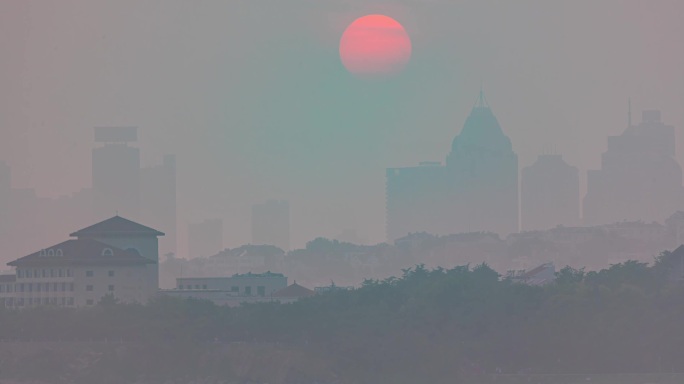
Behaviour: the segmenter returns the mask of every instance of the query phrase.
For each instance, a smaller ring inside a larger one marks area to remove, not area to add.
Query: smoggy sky
[[[520,158],[521,168],[530,164],[540,152],[553,148],[579,169],[584,184],[587,169],[598,167],[607,136],[621,133],[627,123],[627,98],[631,97],[636,122],[642,109],[661,108],[664,121],[677,127],[680,164],[684,162],[684,42],[684,3],[680,1],[603,0],[555,1],[408,0],[391,2],[365,0],[103,1],[0,1],[0,157],[13,167],[14,187],[35,187],[40,196],[63,196],[91,185],[90,162],[94,126],[139,125],[143,164],[159,163],[164,152],[178,155],[179,228],[191,220],[223,216],[226,246],[233,247],[250,241],[250,205],[272,197],[291,201],[292,243],[296,247],[317,236],[334,237],[351,228],[370,242],[384,241],[384,169],[430,160],[443,161],[478,95],[481,79],[489,102]],[[339,37],[350,22],[368,13],[383,13],[403,23],[412,41],[412,59],[403,72],[390,80],[372,81],[355,78],[346,72],[338,56]]]

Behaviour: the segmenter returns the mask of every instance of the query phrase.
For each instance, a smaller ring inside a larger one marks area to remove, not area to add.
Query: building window
[[[94,272],[91,270],[87,270],[86,273],[86,277],[92,277],[94,276]]]
[[[36,290],[37,292],[41,292],[42,287],[42,283],[37,283],[36,286]]]
[[[246,286],[244,290],[244,294],[247,296],[251,296],[251,286]]]
[[[58,271],[58,275],[59,277],[63,277],[63,269],[59,269]]]
[[[184,286],[183,285],[179,285],[178,289],[179,288],[181,290],[185,289],[184,288]]]
[[[19,286],[19,292],[24,292],[24,283],[20,283]]]
[[[35,269],[33,271],[33,275],[35,278],[39,278],[40,277],[39,274],[39,270]]]
[[[86,299],[86,305],[93,305],[93,301],[92,299],[88,299],[87,301]]]
[[[31,278],[32,276],[32,274],[30,269],[27,269],[26,272],[26,278]]]
[[[265,296],[265,286],[258,286],[257,289],[257,295],[260,296]]]
[[[7,292],[11,293],[12,291],[13,293],[13,284],[8,284],[7,287]]]
[[[109,270],[108,272],[108,276],[110,277],[114,277],[115,275],[115,271],[113,270]]]
[[[17,269],[17,278],[22,278],[23,276],[23,270],[19,269]]]
[[[204,287],[201,289],[207,290],[207,285],[203,285],[202,287]]]
[[[74,283],[69,283],[69,291],[73,292],[74,290]]]
[[[58,292],[59,288],[58,283],[53,283],[53,292]]]
[[[87,285],[86,287],[86,291],[93,291],[93,285]]]
[[[32,298],[28,298],[27,301],[27,305],[30,306],[34,303],[33,302]]]
[[[109,285],[108,287],[108,291],[113,292],[114,290],[114,285]]]
[[[72,277],[72,273],[71,269],[66,269],[66,276],[68,277]]]
[[[195,285],[195,289],[199,290],[200,288],[200,286],[199,285]]]
[[[61,291],[64,292],[66,291],[67,287],[67,283],[61,283]]]
[[[22,298],[18,298],[16,302],[17,304],[17,306],[24,306],[24,299]]]
[[[50,283],[45,283],[45,292],[49,292],[50,290]]]
[[[102,252],[102,256],[108,257],[112,257],[114,255],[113,250],[109,248],[105,248]]]
[[[55,277],[55,273],[54,269],[51,269],[50,272],[50,277]]]
[[[48,274],[46,269],[43,269],[42,272],[42,277],[44,278],[48,277]]]

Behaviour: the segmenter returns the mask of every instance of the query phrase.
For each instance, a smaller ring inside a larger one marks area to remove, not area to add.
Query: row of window
[[[72,277],[72,269],[41,269],[43,270],[35,269],[17,269],[17,278],[36,278],[67,277]],[[86,270],[86,277],[94,277],[95,275],[94,270]],[[115,270],[109,270],[106,274],[110,277],[115,277]]]
[[[0,293],[25,292],[73,292],[75,289],[74,283],[18,283],[16,284],[0,284]],[[94,291],[94,285],[86,285],[86,291]],[[108,291],[112,292],[115,290],[114,285],[108,285]]]
[[[60,298],[5,298],[4,300],[5,306],[10,307],[17,307],[32,306],[47,305],[70,306],[74,305],[74,297],[62,297]]]
[[[0,293],[5,292],[9,293],[13,292],[59,292],[74,291],[74,283],[67,283],[64,282],[60,283],[27,283],[5,284],[0,284]]]
[[[35,278],[66,277],[72,277],[72,270],[70,269],[17,269],[17,278]]]
[[[206,290],[208,285],[201,285],[201,288],[199,284],[195,284],[194,287],[191,284],[185,285],[182,284],[177,287],[181,290],[187,289],[188,290],[200,290],[200,289]],[[245,286],[242,293],[247,296],[252,296],[252,286]],[[257,296],[265,296],[265,286],[257,286]],[[231,286],[231,292],[240,293],[240,286]]]

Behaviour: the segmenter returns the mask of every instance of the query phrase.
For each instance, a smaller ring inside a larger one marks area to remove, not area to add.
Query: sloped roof
[[[166,234],[124,218],[117,215],[117,216],[111,218],[73,233],[69,236],[76,237],[85,237],[103,235],[135,235],[158,236],[163,236]]]
[[[69,240],[15,260],[6,265],[13,266],[69,265],[120,265],[143,264],[154,263],[154,261],[148,259],[136,253],[122,250],[118,248],[90,239],[77,239],[75,240]]]
[[[295,281],[294,283],[272,294],[272,297],[290,298],[309,297],[315,295],[315,292],[309,289],[299,285]]]

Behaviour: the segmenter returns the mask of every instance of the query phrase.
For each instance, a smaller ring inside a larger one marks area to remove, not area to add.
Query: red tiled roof
[[[315,295],[315,292],[309,289],[299,285],[296,282],[272,294],[272,297],[291,298],[307,297]]]
[[[160,236],[164,236],[164,233],[137,223],[119,216],[114,217],[106,220],[70,234],[73,237],[84,237],[102,235],[139,235]]]
[[[136,253],[122,250],[118,248],[90,239],[77,239],[67,241],[42,250],[15,260],[7,264],[10,266],[55,265],[83,264],[90,265],[119,265],[142,264],[154,263],[154,261],[148,259]]]

